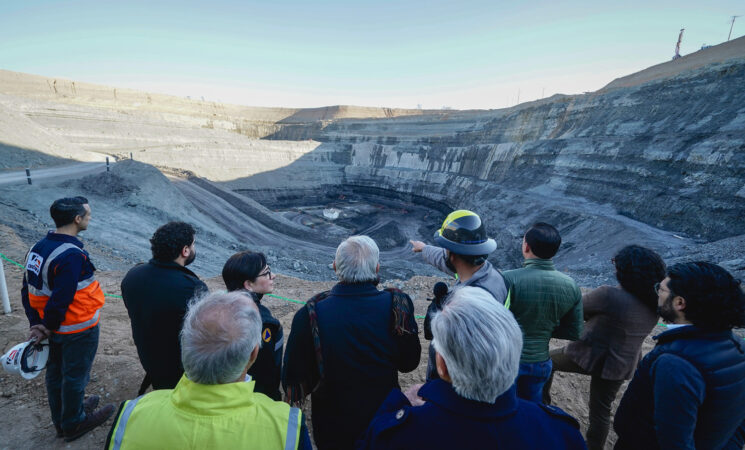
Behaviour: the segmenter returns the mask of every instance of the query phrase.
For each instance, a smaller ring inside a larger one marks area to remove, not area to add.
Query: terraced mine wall
[[[497,222],[521,213],[526,202],[532,207],[576,198],[607,206],[615,212],[653,226],[709,240],[745,233],[745,221],[740,220],[745,208],[745,88],[745,60],[706,67],[671,79],[573,97],[560,97],[505,110],[481,113],[467,112],[386,119],[339,119],[320,127],[318,122],[284,127],[269,138],[281,140],[310,139],[321,144],[286,167],[271,172],[232,181],[228,184],[246,194],[269,188],[279,197],[297,188],[322,190],[338,185],[381,187],[452,205],[489,211]]]
[[[298,216],[277,214],[274,210],[317,205],[341,200],[371,204],[384,197],[406,209],[406,204],[420,205],[421,228],[408,221],[395,240],[411,232],[426,240],[450,208],[470,208],[482,215],[501,249],[492,256],[501,268],[520,265],[519,243],[525,228],[538,219],[558,225],[564,239],[559,265],[589,273],[609,270],[597,266],[621,246],[633,242],[652,247],[668,258],[689,254],[691,246],[745,233],[745,92],[745,37],[618,79],[598,92],[572,96],[557,96],[497,111],[430,111],[338,106],[312,109],[254,108],[151,94],[0,71],[0,169],[64,163],[70,158],[83,161],[98,160],[105,155],[140,161],[174,172],[187,171],[207,180],[200,186],[241,212],[264,226],[298,239],[311,234]],[[329,241],[338,242],[338,234],[316,238],[319,249]],[[206,215],[211,202],[203,199],[201,208]],[[326,229],[340,230],[331,222]],[[407,252],[401,247],[395,257]]]

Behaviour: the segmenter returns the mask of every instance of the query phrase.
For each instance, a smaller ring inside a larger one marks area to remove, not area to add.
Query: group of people
[[[398,375],[418,368],[422,352],[413,304],[408,294],[396,289],[379,289],[379,249],[370,236],[350,236],[337,247],[333,267],[339,282],[330,290],[315,295],[295,313],[285,346],[282,326],[262,302],[262,295],[272,292],[275,277],[262,253],[246,251],[230,256],[221,273],[227,291],[211,292],[187,266],[196,256],[194,227],[180,221],[162,225],[150,239],[153,259],[130,270],[121,283],[122,294],[145,375],[136,398],[122,403],[109,433],[106,448],[312,448],[308,424],[318,449],[376,448],[604,448],[611,423],[611,407],[624,380],[631,380],[613,420],[618,448],[743,448],[745,441],[745,344],[731,329],[745,326],[745,296],[739,282],[720,266],[701,261],[667,267],[655,251],[631,244],[611,258],[619,285],[601,287],[584,294],[570,277],[556,270],[552,259],[562,245],[558,229],[539,222],[528,229],[522,239],[523,268],[501,272],[486,259],[497,249],[478,214],[460,209],[449,214],[429,245],[413,239],[411,248],[428,263],[456,278],[450,287],[438,283],[423,326],[429,345],[426,382],[401,392]],[[49,404],[58,436],[70,442],[102,424],[115,412],[114,404],[97,409],[99,397],[84,395],[98,341],[98,317],[105,298],[94,275],[95,269],[76,234],[88,228],[90,206],[84,197],[57,199],[49,210],[57,228],[34,246],[27,256],[22,295],[32,338],[51,346],[46,376]],[[576,420],[551,403],[552,380],[556,371],[590,374],[590,425],[583,439]],[[641,360],[641,344],[656,324],[659,315],[669,327],[655,338],[658,345]],[[301,409],[308,395],[312,399],[310,425]],[[551,338],[573,341],[562,348],[549,349]]]

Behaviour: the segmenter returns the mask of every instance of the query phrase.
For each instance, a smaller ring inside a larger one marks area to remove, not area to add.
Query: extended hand
[[[413,252],[417,253],[421,252],[426,245],[424,242],[420,241],[410,240],[410,242],[413,248],[412,249]]]
[[[425,400],[418,396],[418,390],[424,385],[420,383],[409,387],[404,393],[404,394],[411,404],[413,406],[420,406],[424,404]]]
[[[29,340],[33,340],[36,344],[37,343],[47,338],[51,335],[51,331],[41,324],[30,327]]]

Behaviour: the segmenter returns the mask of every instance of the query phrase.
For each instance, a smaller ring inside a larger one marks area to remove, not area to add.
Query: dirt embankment
[[[673,77],[685,72],[695,70],[710,64],[718,63],[732,59],[745,57],[745,36],[724,43],[697,51],[677,59],[656,65],[630,75],[616,79],[599,91],[603,91],[618,88],[636,86],[652,81]]]

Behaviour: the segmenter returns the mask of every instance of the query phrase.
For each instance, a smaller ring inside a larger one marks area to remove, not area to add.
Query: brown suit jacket
[[[620,287],[602,286],[582,296],[583,308],[586,322],[583,334],[580,340],[570,343],[563,352],[587,372],[608,380],[618,380],[631,379],[641,356],[641,347],[644,340],[657,323],[657,315],[634,296]]]

